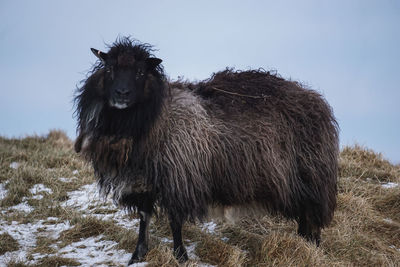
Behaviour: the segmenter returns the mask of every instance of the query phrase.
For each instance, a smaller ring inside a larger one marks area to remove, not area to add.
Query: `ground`
[[[137,217],[119,209],[108,199],[103,199],[98,195],[92,169],[73,151],[71,142],[62,131],[52,131],[46,136],[33,136],[20,139],[0,138],[0,266],[125,266],[129,260],[137,239],[139,221]],[[247,218],[234,224],[225,222],[213,221],[185,225],[183,233],[190,259],[184,266],[400,266],[400,166],[391,164],[380,155],[360,146],[345,147],[340,154],[340,169],[338,206],[331,226],[323,230],[321,247],[317,248],[296,235],[296,223],[279,217]],[[168,223],[160,216],[151,223],[150,249],[145,262],[131,266],[179,266],[172,254],[172,242]]]

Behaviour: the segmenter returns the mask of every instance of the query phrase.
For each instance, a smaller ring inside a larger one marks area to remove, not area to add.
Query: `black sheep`
[[[249,206],[257,205],[272,213],[279,213],[299,223],[298,234],[319,244],[321,229],[331,222],[336,205],[338,157],[338,127],[330,107],[320,94],[312,90],[306,89],[296,82],[288,81],[263,70],[235,71],[229,69],[215,74],[210,79],[198,83],[168,82],[158,59],[151,55],[151,46],[126,38],[121,38],[112,45],[107,53],[91,49],[100,60],[76,94],[76,112],[78,119],[78,137],[75,144],[76,151],[81,152],[92,164],[102,193],[107,194],[111,192],[115,201],[122,207],[139,212],[141,218],[138,243],[129,263],[141,261],[148,250],[148,228],[151,216],[156,207],[169,218],[174,240],[174,251],[177,258],[184,262],[188,257],[182,241],[181,229],[184,222],[200,220],[206,217],[210,207]]]

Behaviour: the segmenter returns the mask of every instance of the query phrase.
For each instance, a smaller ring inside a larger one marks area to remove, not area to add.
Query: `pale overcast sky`
[[[55,1],[1,0],[0,5],[0,136],[21,137],[32,134],[45,134],[52,128],[64,129],[71,138],[75,138],[76,121],[73,117],[72,99],[75,89],[95,59],[88,48],[93,47],[105,50],[104,42],[110,44],[119,36],[129,35],[143,42],[153,44],[157,50],[155,54],[162,59],[166,73],[172,78],[180,76],[193,80],[206,79],[214,72],[229,66],[238,69],[258,68],[275,69],[283,77],[301,82],[323,94],[332,106],[341,128],[340,137],[342,145],[360,144],[380,152],[393,162],[400,163],[400,0],[365,1],[340,0],[332,1],[317,0],[309,1],[216,1],[171,1]]]

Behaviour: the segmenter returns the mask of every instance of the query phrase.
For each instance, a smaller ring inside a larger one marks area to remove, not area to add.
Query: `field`
[[[0,266],[126,266],[136,243],[139,219],[134,215],[125,213],[114,206],[111,200],[105,200],[98,196],[92,170],[72,149],[72,142],[60,131],[52,131],[45,137],[36,136],[19,139],[0,138]],[[323,230],[321,247],[317,248],[296,235],[296,223],[279,217],[247,218],[234,224],[212,221],[185,225],[183,233],[190,260],[182,266],[400,266],[400,166],[391,164],[379,154],[358,145],[342,149],[340,157],[340,169],[338,206],[331,226]],[[172,241],[167,221],[161,217],[152,219],[150,249],[145,263],[131,266],[179,266],[172,254]]]

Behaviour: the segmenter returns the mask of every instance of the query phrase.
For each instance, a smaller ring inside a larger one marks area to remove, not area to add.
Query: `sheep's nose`
[[[129,93],[129,89],[125,88],[119,88],[116,90],[116,94],[120,97],[124,97],[128,96],[130,92]]]

